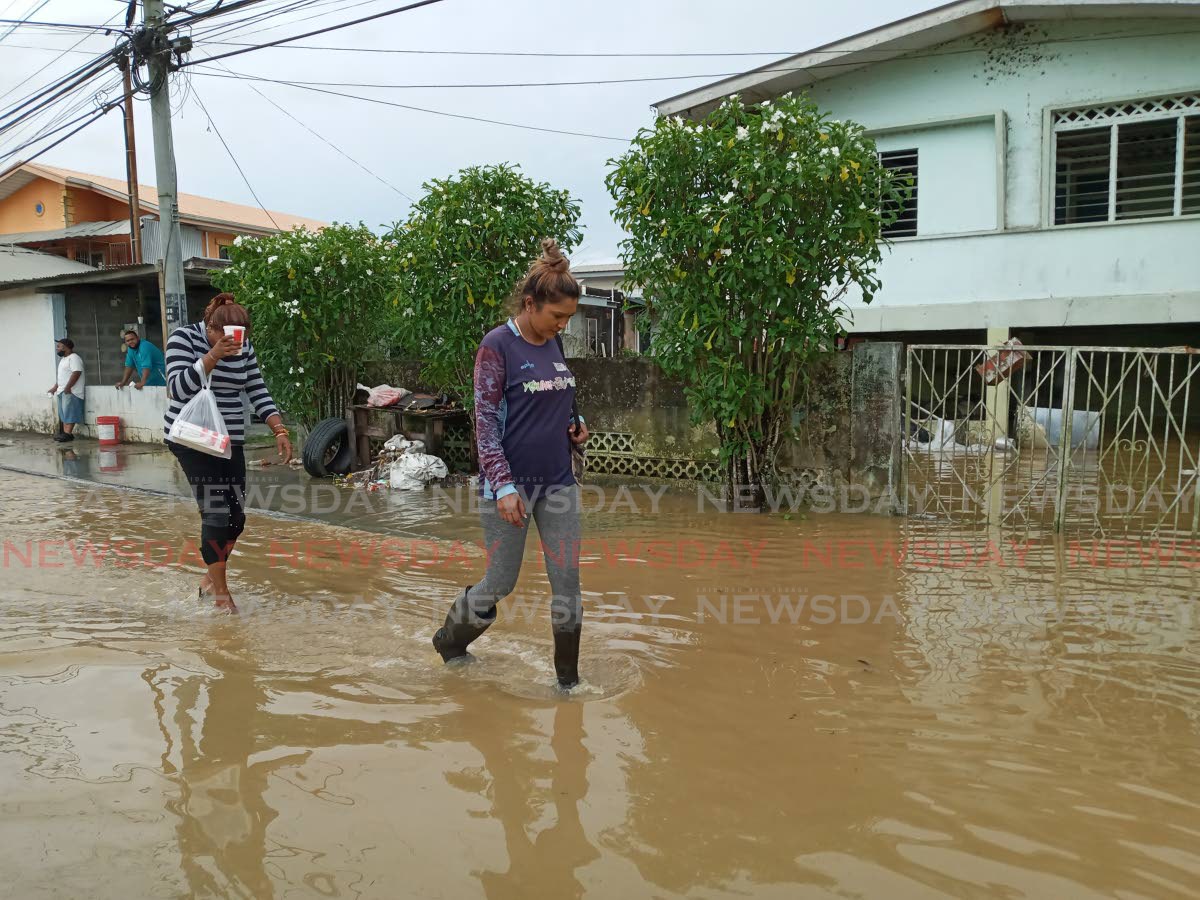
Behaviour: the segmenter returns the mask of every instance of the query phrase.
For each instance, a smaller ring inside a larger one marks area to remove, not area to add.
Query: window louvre
[[[1111,151],[1111,131],[1110,126],[1077,131],[1059,135],[1057,148],[1055,224],[1108,221]]]
[[[1200,115],[1186,118],[1185,126],[1182,190],[1182,214],[1200,214]]]
[[[918,150],[914,148],[905,150],[881,152],[879,158],[881,165],[891,171],[893,177],[911,185],[911,197],[904,203],[893,202],[885,204],[883,211],[884,215],[893,214],[899,207],[899,214],[895,221],[882,228],[882,235],[887,238],[908,237],[916,236],[918,232]]]
[[[1117,127],[1117,180],[1115,219],[1123,219],[1169,216],[1174,215],[1174,193],[1178,130],[1177,121],[1172,119],[1135,123],[1128,123]]]
[[[1187,95],[1058,112],[1054,113],[1055,149],[1054,223],[1060,225],[1158,218],[1200,213],[1200,95]]]

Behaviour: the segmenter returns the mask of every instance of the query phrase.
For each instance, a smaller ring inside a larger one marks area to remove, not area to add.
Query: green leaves
[[[473,400],[472,373],[475,353],[481,336],[504,319],[503,300],[511,296],[541,251],[540,240],[552,236],[567,253],[578,244],[582,236],[577,224],[580,210],[567,191],[528,179],[514,166],[503,164],[468,168],[447,179],[430,181],[405,224],[397,226],[388,237],[397,243],[402,261],[399,278],[404,339],[411,342],[423,363],[422,376],[432,387],[459,396],[469,406]]]
[[[626,155],[614,161],[606,183],[615,203],[614,216],[630,233],[621,246],[627,282],[643,285],[653,319],[655,358],[665,370],[684,379],[696,420],[717,422],[723,437],[723,461],[755,454],[791,413],[792,393],[808,360],[834,343],[846,289],[856,286],[868,302],[878,288],[875,272],[881,257],[881,209],[892,209],[905,190],[879,164],[874,145],[857,124],[832,120],[805,97],[785,96],[753,108],[732,97],[699,123],[666,118],[639,132]]]
[[[329,415],[339,415],[353,388],[353,375],[361,359],[385,354],[396,328],[399,261],[395,244],[377,236],[360,223],[356,226],[335,224],[315,233],[300,229],[259,238],[239,238],[230,250],[231,266],[213,274],[213,284],[220,290],[233,292],[252,314],[252,340],[272,394],[284,410],[307,426]]]

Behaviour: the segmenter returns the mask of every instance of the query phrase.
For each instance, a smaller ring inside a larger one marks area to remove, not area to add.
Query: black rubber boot
[[[578,661],[581,632],[581,627],[577,626],[572,630],[554,630],[554,664],[559,687],[565,691],[579,684],[578,667]]]
[[[469,588],[458,595],[452,605],[443,626],[434,634],[431,642],[445,663],[468,656],[466,647],[480,636],[494,623],[496,616],[496,609],[493,605],[484,615],[471,611],[468,599]]]

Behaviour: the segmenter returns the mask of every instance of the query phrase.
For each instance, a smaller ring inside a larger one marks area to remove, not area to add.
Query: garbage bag
[[[448,470],[444,462],[438,457],[421,453],[405,453],[391,465],[390,484],[393,489],[404,490],[422,490],[428,482],[448,476]]]
[[[370,407],[386,407],[395,405],[413,392],[406,389],[395,387],[386,384],[373,387],[368,387],[362,384],[356,384],[357,389],[367,392],[368,396],[367,402]]]
[[[167,440],[209,455],[230,459],[232,455],[231,438],[211,388],[211,376],[200,364],[198,368],[202,383],[200,391],[184,405],[168,432]]]
[[[384,447],[385,450],[401,453],[424,453],[425,449],[425,445],[423,441],[419,440],[408,440],[402,435],[394,435],[385,442]]]

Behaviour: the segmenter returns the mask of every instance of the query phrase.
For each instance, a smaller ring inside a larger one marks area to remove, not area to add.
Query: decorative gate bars
[[[1025,362],[998,379],[991,373],[1007,348],[975,345],[912,345],[907,351],[903,506],[909,514],[1027,529],[1053,528],[1091,533],[1193,534],[1200,530],[1200,396],[1200,353],[1189,349],[1147,349],[1100,347],[1022,347]]]

